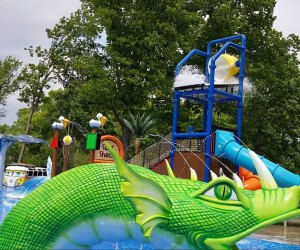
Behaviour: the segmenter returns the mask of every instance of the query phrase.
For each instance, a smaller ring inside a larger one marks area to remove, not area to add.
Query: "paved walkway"
[[[267,240],[281,242],[289,244],[300,245],[300,218],[295,219],[290,221],[287,221],[287,225],[285,228],[284,224],[278,224],[269,226],[258,231],[251,235],[251,237]]]

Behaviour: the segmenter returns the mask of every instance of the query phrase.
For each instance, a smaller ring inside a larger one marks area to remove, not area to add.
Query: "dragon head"
[[[136,211],[136,221],[142,228],[146,237],[150,237],[154,228],[159,227],[178,235],[184,236],[190,246],[199,249],[231,249],[235,243],[257,230],[265,226],[300,215],[299,205],[300,197],[300,186],[285,188],[279,188],[270,173],[255,153],[251,151],[250,155],[261,179],[262,189],[255,191],[245,190],[236,182],[224,176],[215,178],[208,183],[192,180],[177,179],[172,173],[168,176],[139,172],[128,166],[107,144],[107,146],[115,160],[119,174],[122,179],[121,188],[123,194],[131,203]]]
[[[187,233],[189,243],[197,248],[204,249],[210,248],[215,249],[230,249],[235,243],[257,230],[265,226],[293,217],[300,216],[300,210],[298,209],[300,197],[300,187],[281,188],[271,189],[263,189],[255,191],[249,191],[241,188],[233,181],[226,177],[218,177],[196,191],[191,193],[186,200],[177,200],[172,206],[170,215],[171,219],[169,225],[173,227],[181,228],[182,232]],[[175,222],[176,214],[180,214],[183,216],[179,220]]]

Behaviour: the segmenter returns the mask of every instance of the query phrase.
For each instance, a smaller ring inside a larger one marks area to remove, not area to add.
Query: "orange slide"
[[[252,172],[242,167],[240,167],[239,170],[239,176],[243,182],[245,190],[246,189],[251,190],[255,191],[253,190],[261,189],[261,187],[260,180],[258,176],[253,174]]]

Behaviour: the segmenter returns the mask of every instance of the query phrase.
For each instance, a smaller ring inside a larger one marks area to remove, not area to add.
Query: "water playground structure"
[[[19,164],[12,164],[7,166],[5,171],[4,174],[3,181],[3,185],[9,187],[17,187],[22,185],[27,181],[37,176],[47,176],[47,169],[43,167],[37,167],[31,164],[23,164],[17,163]]]
[[[240,144],[242,115],[242,102],[246,38],[241,35],[210,41],[207,52],[194,50],[183,59],[176,68],[176,75],[182,66],[194,55],[199,55],[206,59],[206,81],[203,83],[175,86],[174,111],[170,163],[166,162],[168,176],[158,174],[146,168],[126,163],[113,149],[108,142],[104,145],[114,159],[115,163],[94,163],[74,168],[52,178],[21,200],[17,204],[8,214],[0,227],[0,248],[27,249],[111,249],[127,248],[138,249],[235,249],[241,246],[240,241],[262,227],[300,215],[299,203],[300,199],[300,177],[287,171],[282,167],[258,155]],[[204,181],[197,180],[197,176],[192,172],[191,179],[176,178],[173,172],[176,162],[176,155],[181,139],[204,138]],[[223,175],[219,176],[209,168],[213,154],[231,161],[237,168],[241,165],[257,174],[260,178],[261,188],[255,191],[245,189],[241,179],[233,172],[233,180]],[[217,102],[236,102],[238,107],[237,137],[231,132],[219,130],[215,133],[215,142],[212,144],[212,119],[213,105]],[[204,105],[203,127],[201,132],[194,132],[192,128],[187,132],[177,131],[179,107],[179,98],[186,98]],[[230,84],[223,84],[237,71],[236,66],[240,67],[236,94],[224,91]],[[218,60],[230,46],[240,53],[238,61],[226,56],[219,64]],[[221,43],[225,44],[213,55],[212,46]],[[227,67],[221,65],[228,63]],[[219,69],[222,73],[218,74]]]
[[[3,185],[3,180],[5,180],[5,178],[3,178],[4,169],[6,157],[7,152],[11,145],[12,145],[17,142],[31,144],[47,144],[47,142],[41,139],[37,138],[27,135],[16,135],[18,136],[0,134],[0,191],[2,191]],[[18,180],[21,182],[23,182],[23,180]],[[10,172],[13,173],[13,171]]]

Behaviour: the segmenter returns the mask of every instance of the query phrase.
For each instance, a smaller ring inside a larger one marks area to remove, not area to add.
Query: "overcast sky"
[[[35,47],[40,45],[44,47],[50,47],[50,42],[46,34],[45,29],[54,27],[55,24],[59,22],[60,18],[64,16],[69,16],[71,12],[73,12],[80,8],[80,0],[0,0],[0,60],[3,60],[6,56],[11,55],[19,59],[24,62],[32,62],[32,58],[28,57],[28,52],[23,49],[31,45]],[[6,117],[2,119],[0,117],[0,124],[7,124],[11,125],[17,118],[16,113],[20,107],[26,107],[24,103],[22,104],[17,101],[15,95],[8,97],[6,108]]]
[[[69,16],[70,13],[76,10],[80,7],[80,0],[0,0],[0,60],[3,60],[6,56],[11,55],[25,62],[31,62],[27,52],[23,49],[31,45],[36,46],[40,45],[44,47],[48,47],[50,43],[46,36],[45,29],[48,28],[52,28],[59,20],[63,16]],[[275,10],[275,16],[277,16],[274,26],[277,30],[282,31],[284,35],[294,33],[300,36],[299,16],[300,4],[300,0],[278,0]],[[6,118],[0,119],[0,124],[7,124],[11,125],[17,118],[16,112],[19,108],[24,106],[17,102],[15,96],[10,96],[7,101],[7,114]]]

